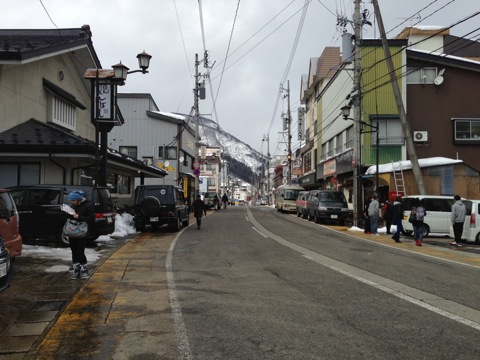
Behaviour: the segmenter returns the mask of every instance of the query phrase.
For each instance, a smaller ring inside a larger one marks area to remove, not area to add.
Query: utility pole
[[[287,185],[291,185],[292,173],[292,162],[291,141],[291,121],[290,100],[290,94],[289,79],[287,82],[287,96],[287,121],[288,141],[287,139],[288,145],[288,156],[287,154],[288,162],[288,170],[287,181]]]
[[[199,96],[198,92],[199,82],[199,76],[198,67],[199,63],[198,58],[198,54],[195,54],[195,81],[194,98],[195,120],[195,158],[197,163],[200,164],[199,145]],[[194,202],[199,194],[199,175],[195,175],[195,185]]]
[[[269,173],[270,166],[270,162],[269,143],[269,134],[265,134],[263,140],[267,142],[267,185],[267,204],[270,205],[270,171]]]
[[[418,190],[420,195],[426,195],[426,190],[418,160],[412,139],[410,125],[407,118],[400,90],[396,76],[395,70],[392,59],[386,36],[382,18],[377,0],[372,1],[374,7],[376,19],[377,19],[387,66],[390,77],[398,112],[399,113],[404,137],[406,142],[407,153],[410,159]]]
[[[355,0],[354,19],[353,18],[354,26],[355,45],[354,48],[354,72],[353,76],[354,88],[353,106],[354,110],[354,138],[352,163],[353,171],[353,206],[354,210],[353,225],[359,227],[360,216],[363,212],[362,205],[362,195],[361,182],[359,177],[361,172],[360,146],[361,126],[361,108],[360,104],[361,94],[360,78],[361,74],[361,38],[362,34],[361,27],[360,0]]]

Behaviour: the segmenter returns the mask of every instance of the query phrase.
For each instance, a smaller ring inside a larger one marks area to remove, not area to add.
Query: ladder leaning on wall
[[[394,163],[392,159],[392,170],[394,179],[396,195],[398,196],[400,192],[403,196],[404,196],[408,195],[406,193],[404,179],[403,171],[401,161],[398,162],[397,169],[396,168]]]

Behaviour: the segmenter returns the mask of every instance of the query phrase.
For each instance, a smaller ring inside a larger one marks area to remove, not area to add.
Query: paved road
[[[161,230],[142,234],[113,250],[97,266],[95,274],[81,287],[68,279],[68,273],[45,276],[43,265],[33,262],[23,276],[30,278],[30,284],[17,278],[16,285],[0,295],[10,297],[9,307],[18,313],[17,323],[6,325],[0,339],[0,359],[63,359],[67,358],[110,359],[290,359],[349,358],[388,359],[409,358],[468,359],[480,357],[477,344],[480,325],[477,279],[480,263],[476,245],[465,251],[448,248],[448,239],[429,239],[423,248],[416,247],[410,238],[397,245],[387,236],[375,236],[349,231],[344,227],[326,227],[278,212],[268,207],[236,207],[211,213],[204,219],[202,229],[190,226],[178,234]],[[18,309],[38,310],[24,318],[15,307],[13,296],[26,302],[18,305]],[[63,300],[53,308],[57,299]]]

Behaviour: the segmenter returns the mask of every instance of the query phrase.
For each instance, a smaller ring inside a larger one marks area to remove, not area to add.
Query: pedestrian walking
[[[378,235],[379,210],[379,205],[378,196],[374,195],[368,207],[368,217],[370,218],[371,228],[371,233],[374,235]]]
[[[194,214],[195,217],[197,222],[197,229],[200,230],[201,226],[202,216],[207,214],[206,213],[206,206],[200,195],[198,195],[196,200],[195,200],[193,204]]]
[[[414,205],[412,208],[412,213],[414,214],[414,218],[412,223],[413,229],[414,240],[415,240],[417,246],[422,246],[422,244],[424,233],[424,216],[427,214],[422,202],[417,198],[414,203]]]
[[[392,237],[395,241],[395,242],[400,243],[400,234],[403,229],[402,225],[403,213],[403,209],[401,201],[401,196],[397,196],[396,199],[393,204],[392,209],[392,221],[396,226],[396,231]]]
[[[81,190],[74,190],[68,195],[67,200],[71,202],[71,208],[74,210],[72,214],[67,215],[69,219],[87,223],[89,228],[92,226],[95,218],[93,204],[86,200],[85,192]],[[87,234],[83,237],[77,238],[69,238],[69,242],[72,254],[73,272],[71,279],[88,279],[89,273],[88,263],[85,255],[85,251],[87,239]]]
[[[226,209],[228,201],[228,197],[226,193],[224,193],[224,195],[222,197],[223,208]]]
[[[383,208],[383,217],[386,227],[386,233],[389,234],[393,234],[391,233],[392,217],[392,203],[387,199]]]
[[[453,229],[454,235],[455,240],[449,243],[450,245],[458,247],[462,246],[460,243],[464,225],[466,213],[466,208],[461,199],[459,195],[454,195],[454,203],[452,206],[451,217],[451,221]]]
[[[218,210],[219,210],[219,203],[220,201],[218,196],[217,195],[216,193],[213,200],[213,203],[215,211]]]

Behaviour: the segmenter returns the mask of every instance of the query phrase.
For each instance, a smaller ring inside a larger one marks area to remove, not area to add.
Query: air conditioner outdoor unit
[[[413,137],[415,142],[424,142],[428,141],[428,131],[414,131],[413,133]]]

